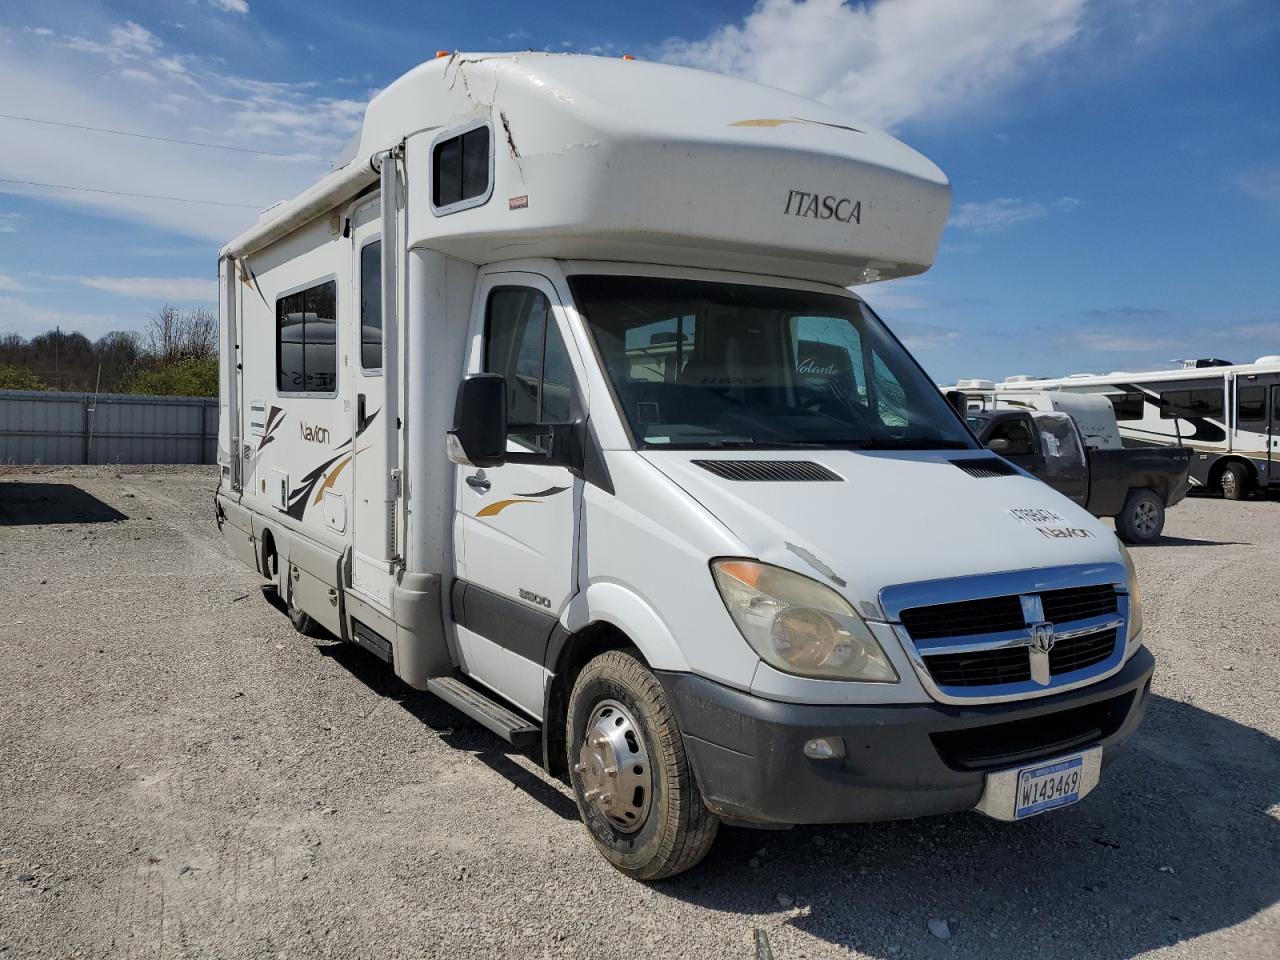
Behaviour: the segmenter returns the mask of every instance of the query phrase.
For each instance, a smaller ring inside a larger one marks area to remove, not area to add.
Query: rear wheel
[[[638,880],[655,880],[681,873],[698,863],[709,852],[720,820],[705,807],[690,768],[678,726],[658,679],[634,656],[623,651],[609,651],[590,661],[579,675],[569,699],[566,732],[571,783],[582,819],[600,852],[622,872]]]
[[[290,620],[297,631],[306,636],[311,636],[315,628],[315,622],[311,616],[295,605],[292,595],[290,595],[287,606],[287,612]]]
[[[1130,490],[1121,512],[1116,518],[1117,535],[1126,543],[1143,544],[1152,542],[1159,538],[1163,529],[1165,514],[1164,506],[1161,500],[1153,491],[1146,489]]]
[[[1220,486],[1224,498],[1230,500],[1243,500],[1247,496],[1250,485],[1250,477],[1248,471],[1241,463],[1229,463],[1223,469],[1220,476]]]

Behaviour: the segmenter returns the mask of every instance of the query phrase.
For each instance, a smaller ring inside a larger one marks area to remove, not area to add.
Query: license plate
[[[1017,776],[1015,800],[1015,819],[1022,819],[1077,802],[1081,796],[1084,756],[1080,754],[1037,766],[1019,769]]]

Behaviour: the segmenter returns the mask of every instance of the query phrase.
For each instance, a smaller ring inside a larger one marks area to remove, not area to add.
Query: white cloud
[[[97,290],[131,298],[187,302],[192,301],[217,302],[217,284],[215,280],[202,278],[167,278],[83,276],[75,278],[78,283]]]
[[[313,84],[272,82],[228,74],[219,61],[167,46],[142,25],[130,22],[73,35],[27,36],[0,56],[0,112],[27,115],[31,103],[40,103],[42,114],[61,121],[278,153],[300,159],[258,156],[52,127],[6,141],[0,156],[0,178],[31,180],[104,190],[246,204],[246,208],[211,206],[91,193],[37,191],[43,201],[130,219],[195,237],[225,242],[254,222],[261,207],[294,195],[329,172],[329,163],[359,126],[364,102],[318,95]],[[0,184],[0,192],[31,193],[26,187]],[[16,227],[0,213],[0,234]]]
[[[17,232],[18,226],[18,221],[22,219],[21,214],[11,213],[0,213],[0,234]]]
[[[1014,84],[1046,57],[1068,46],[1080,32],[1087,0],[888,0],[856,5],[838,0],[761,0],[740,24],[721,27],[703,40],[671,39],[663,46],[663,59],[760,81],[844,108],[854,117],[889,129],[915,118],[925,118],[968,109]]]
[[[1248,196],[1258,200],[1270,202],[1280,201],[1280,168],[1273,169],[1257,169],[1238,174],[1233,179],[1234,185]]]
[[[1024,223],[1047,217],[1053,210],[1070,211],[1084,203],[1075,197],[1064,196],[1050,202],[1026,201],[1019,198],[998,198],[987,201],[962,203],[954,207],[948,224],[956,228],[986,234],[1004,232]]]
[[[15,297],[0,296],[0,331],[29,337],[48,332],[57,326],[68,332],[79,332],[93,340],[121,326],[114,314],[87,313],[54,309],[37,306]]]
[[[250,9],[247,0],[209,0],[211,6],[228,13],[243,15],[248,14]]]
[[[24,284],[11,276],[0,272],[0,291],[21,292],[28,289]]]

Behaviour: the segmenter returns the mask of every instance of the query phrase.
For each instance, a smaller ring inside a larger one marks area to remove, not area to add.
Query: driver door
[[[456,524],[462,549],[458,552],[457,576],[466,583],[462,612],[454,611],[467,672],[540,717],[542,709],[544,658],[550,634],[567,602],[577,591],[577,519],[580,513],[582,483],[566,467],[524,463],[507,463],[495,468],[457,467]],[[474,346],[467,372],[497,372],[506,377],[508,424],[562,423],[582,415],[563,327],[563,309],[552,283],[542,276],[526,273],[493,274],[483,280],[472,329]],[[508,435],[508,451],[515,453],[546,452],[549,437],[532,433]]]

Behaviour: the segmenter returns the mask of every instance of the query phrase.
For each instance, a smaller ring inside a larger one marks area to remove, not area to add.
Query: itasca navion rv
[[[1082,799],[1144,712],[1153,660],[1144,647],[1135,571],[1114,535],[1080,507],[981,447],[905,349],[848,285],[923,272],[931,264],[949,208],[949,183],[933,164],[896,140],[817,103],[736,79],[634,60],[531,54],[446,56],[413,69],[371,101],[360,133],[332,174],[263,218],[221,251],[222,408],[217,519],[235,554],[275,583],[299,628],[315,624],[385,660],[408,685],[430,691],[513,744],[538,747],[548,770],[567,778],[591,837],[611,863],[638,879],[673,875],[704,856],[720,823],[775,825],[902,818],[971,808],[1012,821]]]

